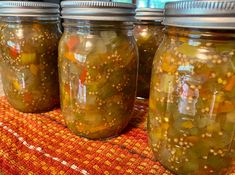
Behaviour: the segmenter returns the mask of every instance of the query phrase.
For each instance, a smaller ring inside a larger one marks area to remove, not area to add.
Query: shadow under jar
[[[163,34],[163,25],[161,25],[161,24],[163,17],[163,9],[143,8],[141,8],[136,10],[136,17],[137,21],[135,24],[134,31],[134,35],[137,43],[139,54],[139,65],[138,74],[137,93],[137,97],[145,98],[149,98],[150,85],[152,66],[154,56],[161,42],[164,35]]]
[[[102,139],[118,135],[127,125],[132,113],[136,94],[137,70],[137,64],[138,60],[137,53],[137,47],[132,33],[133,25],[132,21],[134,18],[134,6],[130,4],[106,2],[89,2],[65,1],[61,3],[63,8],[62,13],[65,29],[59,45],[59,75],[61,98],[61,108],[67,125],[75,134],[92,139]],[[100,13],[100,4],[107,14],[103,16],[103,11]],[[84,9],[89,15],[84,17],[81,13]],[[121,14],[119,14],[118,8],[121,9]],[[87,9],[82,8],[86,5]],[[74,6],[73,10],[69,9]],[[97,13],[93,14],[94,10]],[[128,16],[121,16],[123,14]]]
[[[166,35],[154,58],[151,85],[149,105],[148,132],[152,149],[156,158],[166,167],[177,174],[207,175],[208,174],[225,174],[229,172],[235,159],[235,146],[234,142],[235,126],[235,22],[235,11],[226,10],[226,14],[231,17],[224,17],[220,8],[227,7],[235,7],[235,1],[190,1],[186,2],[167,3],[166,8],[166,16],[164,23],[166,26]],[[208,6],[213,7],[208,10]],[[196,7],[201,10],[195,10]]]
[[[59,19],[59,7],[57,4],[33,2],[5,1],[0,3],[0,53],[1,60],[0,61],[3,88],[8,101],[13,107],[22,112],[34,113],[47,111],[52,109],[59,104],[59,93],[58,74],[57,63],[58,43],[61,35]]]

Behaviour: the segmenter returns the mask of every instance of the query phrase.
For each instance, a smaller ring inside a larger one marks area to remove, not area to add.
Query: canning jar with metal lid
[[[167,3],[163,24],[166,25],[166,34],[161,45],[158,50],[154,59],[153,64],[149,105],[148,132],[152,149],[156,158],[166,167],[178,174],[217,174],[225,174],[229,172],[235,159],[235,144],[234,140],[235,128],[235,9],[235,1],[227,0],[195,0],[181,2]]]
[[[0,40],[0,48],[1,58],[0,63],[1,67],[2,81],[5,94],[10,104],[15,108],[23,112],[41,112],[50,110],[59,104],[59,93],[58,76],[57,63],[58,43],[61,35],[59,17],[59,5],[51,3],[31,2],[9,1],[0,1],[0,19],[1,23]]]
[[[152,65],[153,59],[156,52],[162,40],[163,36],[163,25],[161,25],[161,23],[163,19],[163,9],[143,8],[141,8],[136,10],[136,17],[137,21],[135,24],[134,30],[134,34],[137,44],[139,52],[139,65],[138,74],[137,93],[137,97],[148,98],[149,98],[150,84]]]
[[[100,1],[64,1],[62,4],[62,17],[64,20],[64,32],[59,47],[59,75],[61,98],[61,108],[68,128],[78,135],[93,139],[101,139],[115,136],[119,134],[127,125],[133,110],[136,92],[138,54],[135,40],[132,31],[135,12],[135,6],[127,3],[119,3]]]

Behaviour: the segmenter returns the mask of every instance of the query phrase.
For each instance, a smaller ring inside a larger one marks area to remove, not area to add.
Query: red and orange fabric
[[[152,174],[159,175],[170,175],[171,173],[164,168],[159,162],[154,161],[152,153],[148,145],[145,124],[147,109],[147,103],[138,101],[136,102],[132,120],[124,132],[118,137],[101,141],[92,141],[75,135],[67,129],[62,115],[59,109],[46,113],[36,114],[26,114],[19,112],[11,107],[4,97],[0,97],[0,175],[45,175],[50,174],[61,175],[65,174],[72,175],[124,175],[128,174],[137,175],[148,175]]]
[[[67,174],[71,175],[75,174],[94,175],[103,175],[134,174],[138,175],[145,174],[159,174],[167,175],[171,174],[158,163],[153,160],[152,152],[148,146],[146,132],[144,128],[144,124],[147,107],[146,103],[140,102],[136,103],[132,121],[123,133],[118,137],[102,141],[93,141],[82,138],[75,135],[67,129],[62,115],[59,109],[46,113],[36,114],[25,114],[13,109],[8,103],[4,97],[0,97],[0,174],[8,175],[23,174],[34,174],[38,175],[55,174]]]

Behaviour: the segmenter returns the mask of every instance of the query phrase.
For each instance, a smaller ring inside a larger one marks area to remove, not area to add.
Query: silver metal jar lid
[[[164,14],[164,9],[150,8],[138,8],[140,9],[136,9],[136,18],[137,20],[146,21],[154,21],[161,22],[163,20]]]
[[[58,4],[41,2],[37,2],[21,1],[0,1],[0,16],[15,16],[34,17],[59,17],[60,12],[59,8],[61,7]]]
[[[163,24],[169,26],[185,27],[190,28],[213,29],[235,29],[235,1],[233,0],[189,0],[191,1],[187,1],[171,2],[167,3],[165,7],[165,17],[163,21]]]
[[[91,1],[87,1],[83,0],[85,1],[62,1],[61,5],[62,7],[62,18],[67,19],[74,19],[87,20],[108,21],[135,21],[135,12],[136,6],[132,4],[128,3],[124,3],[110,2],[106,0],[99,1],[95,0]]]

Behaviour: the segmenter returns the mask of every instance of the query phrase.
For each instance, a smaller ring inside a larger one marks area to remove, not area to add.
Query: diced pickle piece
[[[87,82],[89,81],[87,81],[84,83],[87,88],[87,92],[90,93],[88,92],[99,94],[99,93],[102,94],[103,90],[102,91],[103,87],[106,87],[107,81],[105,78],[106,77],[102,77],[99,79],[98,79],[91,81]]]
[[[36,53],[22,53],[20,59],[21,59],[21,63],[25,65],[32,64],[36,63],[37,59],[36,57]]]
[[[184,121],[186,122],[182,122],[182,127],[188,129],[192,129],[194,126],[192,122],[193,121]]]
[[[197,118],[197,125],[199,128],[203,128],[207,126],[210,122],[211,123],[210,121],[212,120],[206,117],[202,117],[204,118]]]
[[[95,50],[97,54],[103,54],[107,52],[107,49],[105,44],[103,40],[102,39],[98,39],[96,42],[96,50]]]
[[[227,52],[235,51],[235,45],[233,41],[232,42],[228,42],[224,43],[226,42],[220,43],[216,43],[214,44],[215,48],[215,49],[218,53],[222,53]]]
[[[114,87],[110,84],[109,83],[105,83],[101,88],[100,90],[99,88],[98,94],[101,99],[105,99],[110,97],[116,94],[118,92],[114,89],[116,88]]]
[[[117,33],[114,31],[101,31],[100,34],[103,40],[106,45],[111,44],[117,37]]]
[[[190,150],[188,150],[189,155],[191,153],[192,153],[196,155],[196,158],[203,158],[203,157],[208,155],[209,154],[210,146],[208,141],[206,140],[204,141],[200,140],[202,141],[197,140],[199,141],[195,143]]]
[[[105,59],[107,59],[108,55],[104,54],[98,54],[95,52],[90,52],[92,53],[88,54],[86,61],[86,64],[90,66],[91,66],[91,68],[95,66],[96,67],[102,64]]]
[[[196,57],[199,52],[198,48],[199,50],[199,48],[195,46],[190,45],[187,43],[185,43],[181,45],[177,48],[177,51],[189,57]]]
[[[180,133],[181,134],[179,129],[176,127],[174,127],[170,126],[167,133],[167,136],[170,138],[180,137]]]
[[[208,155],[208,162],[207,160],[208,165],[214,169],[215,170],[220,170],[228,166],[228,164],[227,160],[226,160],[223,158],[219,156],[210,155],[209,157]]]
[[[161,128],[154,128],[151,132],[151,134],[149,135],[151,139],[151,142],[155,144],[159,143],[160,141],[163,137],[163,132]]]
[[[13,84],[15,89],[18,90],[20,90],[21,86],[19,82],[17,80],[13,80]]]
[[[157,104],[156,100],[151,98],[150,100],[149,98],[149,107],[150,109],[155,111],[156,109]]]
[[[221,128],[220,127],[220,123],[216,122],[210,122],[207,126],[207,131],[210,132],[219,132]]]
[[[235,111],[231,111],[233,112],[227,113],[226,118],[228,122],[235,123]]]
[[[107,98],[106,105],[106,109],[108,116],[115,116],[115,118],[117,118],[125,114],[123,114],[123,113],[125,106],[124,107],[123,95],[125,94],[118,94],[113,96],[108,99]]]
[[[137,55],[137,53],[135,51],[135,46],[131,43],[133,42],[127,41],[123,42],[119,42],[118,45],[118,49],[115,54],[116,54],[120,61],[118,61],[118,65],[122,67],[128,66],[132,61],[136,61],[135,62],[137,61],[134,59]]]
[[[78,78],[80,76],[84,67],[85,66],[83,66],[80,64],[78,64],[74,62],[69,62],[71,63],[68,63],[69,68],[67,69],[69,69],[71,74],[74,75],[76,75]]]
[[[163,112],[161,113],[165,113],[165,112],[167,108],[167,104],[163,103],[160,103],[160,102],[156,104],[156,109],[159,113]]]
[[[39,66],[32,64],[30,66],[30,70],[32,74],[36,76],[37,75],[39,70]]]
[[[222,135],[217,135],[215,134],[217,133],[213,134],[213,138],[208,139],[208,145],[212,148],[218,149],[222,149],[226,148],[230,146],[232,142],[232,135],[225,133],[227,132],[222,132]]]
[[[198,171],[200,167],[199,166],[199,162],[197,161],[192,161],[190,160],[189,162],[185,162],[182,168],[183,173],[190,174],[194,173],[192,172],[197,172]]]
[[[160,91],[166,93],[172,93],[174,90],[174,76],[169,74],[163,74],[161,78],[160,85]]]
[[[170,73],[174,73],[177,69],[177,65],[175,61],[176,60],[174,55],[173,55],[168,52],[166,52],[162,57],[162,69],[167,72]]]
[[[80,119],[80,121],[84,121],[87,125],[87,127],[96,127],[103,124],[103,117],[101,113],[97,110],[98,111],[91,110],[87,110],[85,115],[81,117],[83,118]]]

